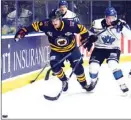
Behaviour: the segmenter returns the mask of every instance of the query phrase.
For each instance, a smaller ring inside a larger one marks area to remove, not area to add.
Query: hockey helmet
[[[106,7],[105,14],[106,18],[108,16],[113,16],[117,17],[117,12],[114,7],[108,7],[107,9]]]
[[[66,0],[60,0],[59,4],[59,8],[60,6],[64,6],[68,7],[68,4]]]
[[[49,14],[49,18],[50,20],[55,19],[57,18],[62,19],[62,14],[60,10],[56,9],[54,10]]]

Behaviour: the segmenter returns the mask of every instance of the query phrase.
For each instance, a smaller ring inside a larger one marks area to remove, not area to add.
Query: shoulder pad
[[[125,23],[127,22],[121,19],[119,19],[120,21]]]
[[[76,14],[73,12],[69,10],[67,10],[67,16],[68,14],[69,18],[73,18],[76,17]]]
[[[97,19],[92,22],[92,27],[98,29],[102,29],[102,27],[101,23],[104,18],[100,18],[102,19]]]

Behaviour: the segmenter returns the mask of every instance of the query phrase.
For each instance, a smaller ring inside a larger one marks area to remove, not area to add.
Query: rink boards
[[[29,84],[30,80],[34,79],[37,75],[45,63],[49,62],[49,57],[50,49],[47,38],[45,35],[46,34],[40,33],[42,34],[33,34],[29,35],[25,38],[24,39],[17,42],[15,42],[13,36],[2,36],[2,93],[6,93],[7,92],[24,86],[28,84]],[[126,40],[122,39],[121,41],[121,45],[122,53],[123,53],[121,57],[120,62],[127,62],[131,61],[131,40]],[[86,52],[83,48],[80,48],[81,51],[84,55],[84,65],[85,67],[88,66],[88,60],[91,53],[91,50],[90,52]],[[38,80],[43,79],[44,79],[44,76],[48,68],[46,69],[45,69],[43,73],[39,76]],[[68,70],[70,68],[68,64],[67,64],[65,68],[65,70]],[[79,40],[78,43],[79,45]]]

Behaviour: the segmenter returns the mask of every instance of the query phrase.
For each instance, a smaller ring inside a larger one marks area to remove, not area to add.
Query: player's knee
[[[119,69],[118,62],[115,60],[109,60],[108,63],[109,68],[113,71],[117,69]]]
[[[74,72],[76,75],[80,75],[80,74],[84,73],[84,69],[82,65],[83,64],[79,64],[75,70]]]
[[[114,76],[116,80],[121,79],[119,78],[123,77],[123,74],[121,69],[120,68],[119,69],[118,62],[114,60],[110,60],[109,62],[108,60],[108,64],[113,73]]]
[[[91,78],[93,79],[97,78],[99,69],[100,68],[100,64],[96,62],[91,62],[89,66],[89,73]]]
[[[55,67],[53,67],[55,63],[56,65],[56,61],[50,61],[50,63],[53,73],[62,81],[66,81],[67,79],[67,78],[62,68],[62,64],[60,64]]]
[[[54,60],[50,61],[50,65],[52,69],[53,72],[56,73],[57,73],[61,70],[62,66],[60,64],[55,67],[53,67],[55,63],[56,65],[56,61],[52,61]]]

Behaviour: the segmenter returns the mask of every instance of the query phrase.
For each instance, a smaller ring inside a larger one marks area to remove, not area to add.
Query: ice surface
[[[67,92],[62,94],[58,100],[56,101],[50,101],[46,100],[43,96],[44,94],[48,95],[53,96],[57,95],[61,89],[61,82],[55,77],[53,77],[48,81],[41,80],[34,83],[26,86],[22,88],[6,93],[2,95],[2,114],[7,114],[9,119],[18,118],[16,119],[33,118],[39,119],[54,118],[84,118],[88,119],[95,118],[131,118],[131,92],[128,97],[123,97],[122,93],[118,85],[114,79],[110,70],[106,64],[104,64],[101,68],[99,74],[99,81],[94,91],[88,94],[85,90],[84,91],[76,80],[75,76],[73,75],[69,82],[69,88]],[[125,80],[128,84],[128,85],[131,90],[131,78],[128,78],[128,74],[130,69],[131,69],[131,62],[129,63],[125,63],[121,64],[121,67],[125,76]],[[87,81],[89,80],[88,71],[88,67],[85,67],[85,71],[88,79]],[[70,73],[70,71],[67,72]]]

